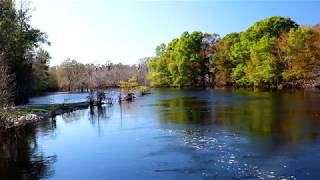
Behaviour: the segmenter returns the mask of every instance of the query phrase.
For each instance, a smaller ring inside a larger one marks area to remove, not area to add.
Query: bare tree
[[[139,59],[138,67],[137,71],[137,75],[139,84],[145,85],[149,85],[149,82],[147,78],[147,75],[149,71],[147,64],[148,62],[151,58],[150,57],[147,57]]]
[[[78,76],[80,72],[79,71],[79,64],[76,60],[72,60],[69,58],[68,57],[60,66],[60,67],[62,71],[62,77],[64,78],[65,86],[66,86],[68,91],[75,90],[76,84],[78,82],[79,76]]]
[[[118,87],[120,81],[127,81],[129,78],[134,76],[138,78],[140,84],[148,85],[147,84],[146,74],[148,71],[146,64],[148,59],[144,58],[139,65],[125,65],[120,63],[118,64],[114,64],[109,61],[106,62],[106,64],[99,65],[89,64],[83,64],[78,62],[74,60],[67,59],[60,65],[51,69],[52,74],[56,77],[58,83],[60,88],[67,90],[79,90],[83,91],[85,88],[87,91],[92,90],[99,90],[104,89],[110,87]]]

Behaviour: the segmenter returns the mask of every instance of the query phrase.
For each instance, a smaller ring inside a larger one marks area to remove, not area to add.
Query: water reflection
[[[312,96],[312,94],[301,91],[294,91],[296,92],[268,93],[263,95],[267,95],[267,97],[261,98],[258,93],[251,93],[247,92],[247,96],[252,97],[246,101],[225,106],[214,107],[215,121],[219,124],[230,126],[235,126],[249,133],[253,136],[265,136],[270,137],[275,145],[280,145],[286,143],[291,143],[303,140],[314,140],[320,138],[320,122],[316,115],[320,112],[320,109],[316,108],[320,99],[316,100],[316,96]]]
[[[212,114],[210,110],[209,102],[206,100],[200,99],[197,97],[179,97],[177,98],[163,99],[156,105],[164,107],[159,110],[161,119],[165,122],[168,121],[173,122],[179,124],[188,124],[192,123],[199,124],[211,124],[212,122]]]
[[[112,115],[112,110],[111,105],[106,105],[108,106],[91,107],[89,111],[89,118],[90,123],[93,127],[97,128],[97,131],[100,136],[103,134],[103,130],[101,125],[101,121],[105,121],[109,120],[109,119]]]
[[[57,117],[56,121],[44,121],[38,124],[21,136],[0,139],[0,179],[128,179],[152,179],[156,178],[163,179],[270,179],[314,179],[320,176],[318,163],[320,146],[320,111],[318,107],[320,96],[318,92],[295,91],[275,92],[265,92],[240,90],[185,91],[177,90],[157,90],[152,95],[138,98],[133,102],[76,111]]]
[[[80,119],[86,115],[86,112],[84,111],[74,111],[76,112],[72,112],[66,113],[60,116],[61,118],[59,119],[61,119],[66,123],[75,123],[80,120]]]
[[[212,94],[213,98],[209,97],[206,98],[201,96],[172,98],[162,99],[157,103],[151,105],[161,107],[158,111],[160,119],[164,122],[168,122],[178,124],[189,124],[214,125],[225,126],[237,132],[241,132],[250,133],[252,137],[261,136],[269,137],[275,145],[280,145],[286,143],[291,143],[303,140],[317,140],[320,136],[320,110],[318,106],[320,99],[319,95],[315,92],[296,91],[278,92],[266,92],[252,91],[234,90],[229,94],[223,91],[223,97],[231,99],[236,94],[245,97],[240,100],[236,100],[224,103],[213,101],[215,95],[218,100],[220,95]]]
[[[96,121],[99,121],[101,119],[106,120],[104,119],[108,119],[112,116],[111,112],[112,113],[111,109],[111,105],[107,105],[109,106],[94,107],[90,108],[90,110],[89,114],[90,118],[89,119],[92,125],[94,125]]]
[[[39,147],[37,140],[36,134],[37,134],[35,126],[28,126],[24,131],[17,134],[13,134],[8,137],[0,137],[0,175],[1,179],[8,179],[12,180],[19,179],[39,179],[52,176],[54,174],[54,170],[51,165],[56,162],[57,158],[55,155],[48,155],[41,151],[41,147]],[[42,131],[45,132],[51,130],[50,126],[42,126]]]

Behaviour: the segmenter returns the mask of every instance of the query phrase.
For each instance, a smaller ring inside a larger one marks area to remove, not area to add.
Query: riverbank
[[[63,104],[45,105],[34,105],[22,106],[14,108],[8,108],[2,118],[0,118],[1,122],[0,127],[0,134],[7,133],[5,132],[10,132],[10,130],[17,130],[21,129],[27,125],[48,118],[53,118],[58,115],[63,115],[61,114],[67,113],[78,110],[85,109],[89,108],[90,104],[89,102],[82,102],[78,103]],[[98,105],[94,102],[94,106]]]

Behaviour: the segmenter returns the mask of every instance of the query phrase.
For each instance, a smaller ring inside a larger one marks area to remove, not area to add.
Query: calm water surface
[[[59,104],[66,103],[64,104],[73,103],[83,102],[88,100],[89,93],[87,92],[57,92],[53,93],[47,93],[46,95],[30,98],[28,105],[34,105],[53,104]],[[119,93],[117,89],[109,89],[109,90],[105,92],[110,96],[116,98]]]
[[[167,90],[155,90],[152,95],[138,98],[135,102],[92,110],[82,110],[58,116],[55,123],[51,121],[43,121],[29,128],[20,136],[1,139],[0,152],[0,179],[305,179],[320,179],[320,91],[257,92],[241,90],[209,90],[205,91],[191,90]]]

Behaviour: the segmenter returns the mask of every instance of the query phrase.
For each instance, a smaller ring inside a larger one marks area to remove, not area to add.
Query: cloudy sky
[[[243,31],[255,22],[269,16],[278,15],[290,17],[299,24],[313,24],[320,23],[320,1],[278,1],[274,0],[268,1],[244,1],[240,0],[230,1],[215,0],[211,1],[146,1],[129,0],[125,1],[99,0],[33,0],[31,5],[34,10],[32,19],[32,23],[35,27],[39,28],[47,33],[52,46],[46,48],[52,55],[51,65],[55,65],[60,63],[65,59],[69,57],[84,63],[103,63],[109,59],[114,63],[121,62],[127,64],[132,64],[137,62],[139,58],[154,56],[154,50],[157,45],[161,43],[167,43],[172,39],[179,36],[183,31],[202,31],[210,33],[218,33],[223,36],[227,33]]]

